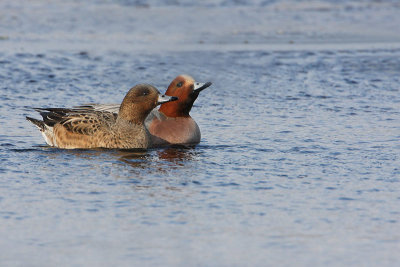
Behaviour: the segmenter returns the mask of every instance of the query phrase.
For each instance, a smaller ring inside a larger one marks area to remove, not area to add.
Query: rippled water
[[[2,49],[0,55],[0,266],[265,266],[269,265],[324,266],[362,265],[367,266],[393,266],[399,262],[400,236],[400,160],[400,48],[345,49],[320,46],[316,49],[286,49],[244,48],[226,49],[218,47],[167,50],[80,49],[71,41],[73,49],[31,49],[24,40],[24,49]],[[37,115],[29,107],[67,107],[91,102],[104,103],[118,103],[133,84],[144,82],[153,84],[163,91],[172,79],[180,73],[188,73],[201,82],[212,81],[213,85],[201,93],[191,113],[202,129],[202,142],[194,148],[175,147],[142,151],[96,150],[63,150],[46,147],[38,130],[25,119],[26,115]],[[1,41],[19,45],[13,38]],[[124,3],[122,8],[138,8]]]

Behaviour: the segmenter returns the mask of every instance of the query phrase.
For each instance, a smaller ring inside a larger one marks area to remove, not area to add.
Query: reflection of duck
[[[119,160],[122,162],[127,164],[135,168],[144,169],[149,168],[151,164],[151,159],[150,155],[147,151],[141,150],[143,151],[137,150],[134,151],[130,150],[121,150],[119,151],[118,152]]]
[[[170,147],[157,151],[158,158],[164,160],[177,163],[189,160],[193,160],[195,154],[193,149],[181,147]]]
[[[83,108],[70,109],[56,108],[48,108],[38,109],[44,120],[42,121],[27,117],[27,119],[37,126],[42,133],[46,141],[49,145],[61,148],[95,148],[99,147],[108,148],[148,148],[151,144],[150,136],[144,125],[144,121],[148,114],[159,104],[169,102],[177,99],[176,97],[172,97],[161,95],[155,87],[145,84],[140,84],[129,90],[122,102],[117,114],[112,112],[91,110]]]
[[[155,171],[164,173],[178,166],[183,166],[185,161],[190,161],[194,159],[195,153],[193,149],[186,148],[180,147],[170,147],[166,148],[162,148],[157,150],[138,151],[128,150],[119,150],[118,153],[120,161],[134,167],[134,169],[147,169],[145,170],[151,172]]]
[[[187,75],[179,75],[170,84],[166,92],[167,95],[172,95],[178,97],[178,100],[170,103],[162,104],[159,110],[153,110],[146,119],[145,124],[152,136],[152,140],[153,146],[156,146],[172,144],[197,144],[200,142],[201,136],[200,130],[197,124],[189,114],[194,103],[200,92],[211,85],[211,82],[203,83],[196,82],[193,78]],[[84,107],[94,110],[117,113],[119,109],[119,104],[92,104]]]

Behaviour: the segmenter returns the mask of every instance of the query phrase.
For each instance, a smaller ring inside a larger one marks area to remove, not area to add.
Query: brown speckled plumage
[[[159,98],[160,94],[157,89],[150,85],[141,84],[132,88],[127,94],[121,104],[118,114],[113,112],[92,110],[84,108],[75,108],[71,109],[57,108],[46,108],[36,109],[43,116],[43,122],[29,117],[26,117],[39,128],[48,144],[55,147],[72,149],[73,148],[147,148],[151,145],[150,135],[144,124],[144,120],[151,110],[161,103],[171,101],[177,99],[163,96],[163,102],[160,102]]]

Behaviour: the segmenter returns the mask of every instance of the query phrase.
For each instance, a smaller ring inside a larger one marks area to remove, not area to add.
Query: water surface
[[[192,8],[214,12],[244,12],[250,22],[258,7],[272,16],[276,16],[271,5],[249,2],[245,8],[241,5],[193,6],[181,4],[144,7],[128,1],[111,4],[97,1],[84,4],[76,12],[88,12],[94,8],[119,10],[121,17],[109,16],[109,24],[96,25],[96,17],[88,17],[89,22],[80,28],[72,21],[78,35],[72,38],[66,25],[58,20],[48,29],[31,25],[28,17],[15,17],[23,25],[7,40],[1,40],[0,61],[0,262],[3,266],[262,266],[270,265],[297,266],[341,266],[345,265],[392,266],[399,262],[400,230],[400,142],[400,52],[394,35],[389,45],[375,45],[376,35],[372,32],[360,39],[360,47],[351,38],[348,42],[312,44],[316,49],[282,41],[278,32],[274,40],[294,49],[277,49],[264,40],[260,46],[248,46],[234,36],[228,42],[241,45],[229,50],[217,43],[223,30],[209,29],[209,44],[192,41],[174,49],[158,49],[158,45],[137,48],[124,44],[111,48],[115,41],[134,41],[140,34],[134,29],[123,29],[135,37],[122,36],[101,45],[84,31],[99,28],[100,35],[119,29],[117,22],[130,19],[129,11],[159,12],[158,8],[182,12]],[[174,77],[186,72],[201,82],[212,81],[213,85],[201,93],[191,113],[202,130],[202,142],[194,148],[174,147],[143,151],[97,150],[63,150],[45,146],[40,133],[25,119],[26,115],[38,117],[29,107],[66,107],[92,102],[118,104],[132,85],[144,82],[153,84],[163,92]],[[399,7],[391,2],[363,4],[355,0],[355,14],[364,19],[374,11],[390,13]],[[299,7],[298,14],[314,13],[347,16],[346,4],[321,1],[325,8],[311,9]],[[149,35],[160,36],[155,23],[148,25]],[[47,6],[47,11],[56,11],[47,1],[36,1],[32,5]],[[373,20],[382,22],[377,28],[393,23],[377,15]],[[21,31],[25,29],[42,40],[31,40]],[[57,49],[61,36],[67,36],[67,42]],[[74,1],[64,5],[69,10],[77,7]],[[339,32],[334,23],[326,25]],[[321,29],[316,39],[326,34]],[[259,40],[261,29],[253,37]],[[192,25],[202,26],[196,19]],[[343,37],[335,33],[335,41]],[[51,40],[60,31],[59,39]],[[14,2],[4,6],[12,9]],[[291,12],[288,7],[281,12]]]

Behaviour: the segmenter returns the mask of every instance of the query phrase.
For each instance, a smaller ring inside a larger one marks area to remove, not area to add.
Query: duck
[[[201,142],[201,134],[199,126],[190,115],[193,104],[199,95],[201,91],[212,85],[211,81],[204,83],[196,82],[190,75],[183,74],[176,77],[170,84],[165,94],[178,97],[177,101],[161,104],[160,108],[152,110],[145,121],[145,125],[151,135],[152,143],[153,147],[169,145],[195,145]],[[105,111],[113,113],[117,112],[119,108],[119,104],[91,104],[80,107],[98,111]]]
[[[149,114],[157,105],[178,100],[175,96],[162,95],[154,86],[147,84],[138,84],[130,89],[119,106],[118,112],[113,112],[76,107],[77,108],[36,108],[35,110],[39,112],[44,120],[38,120],[31,117],[26,117],[26,119],[34,124],[41,132],[47,144],[54,147],[69,149],[111,148],[124,149],[146,149],[152,146],[152,141],[151,136],[148,130],[145,126],[145,119]]]
[[[166,103],[160,106],[158,111],[151,112],[145,121],[146,126],[152,136],[153,145],[164,145],[168,144],[185,145],[195,145],[200,143],[201,137],[200,128],[194,119],[189,115],[194,103],[201,91],[212,85],[211,81],[204,83],[196,82],[190,75],[179,75],[172,81],[165,94],[175,94],[179,99],[173,103]]]

